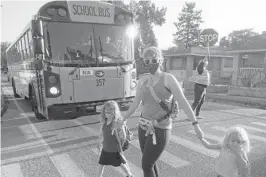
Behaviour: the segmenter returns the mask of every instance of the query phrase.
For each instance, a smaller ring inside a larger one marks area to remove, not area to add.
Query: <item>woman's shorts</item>
[[[104,165],[111,165],[115,167],[117,167],[121,165],[121,163],[125,164],[126,162],[125,158],[119,153],[121,152],[107,152],[103,150],[102,149],[101,154],[99,160],[99,164]]]

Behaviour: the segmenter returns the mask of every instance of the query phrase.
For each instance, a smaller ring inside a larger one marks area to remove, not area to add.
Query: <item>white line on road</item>
[[[248,130],[255,131],[263,133],[266,133],[266,131],[258,128],[247,126],[246,125],[238,124],[237,126],[243,127],[244,128]]]
[[[69,145],[54,149],[53,152],[48,152],[46,151],[34,153],[22,156],[11,158],[5,159],[1,159],[1,165],[7,164],[11,164],[12,163],[21,161],[28,160],[44,156],[47,156],[56,153],[60,153],[62,152],[71,150],[86,147],[91,146],[96,144],[97,142],[98,144],[98,140],[89,140],[91,141],[87,141],[77,144],[73,144]]]
[[[210,150],[204,147],[203,145],[195,143],[190,141],[174,135],[171,135],[171,136],[170,140],[174,142],[175,143],[179,144],[190,149],[194,151],[196,151],[204,155],[214,158],[218,157],[219,153],[219,152],[214,150]]]
[[[204,137],[215,141],[220,142],[223,140],[223,137],[220,137],[215,135],[209,134],[204,132]],[[194,135],[196,135],[195,131],[194,130],[190,130],[186,132],[193,134]]]
[[[252,122],[251,124],[262,126],[266,127],[266,124],[259,122]]]
[[[27,121],[30,129],[31,127],[32,131],[36,136],[37,139],[38,137],[41,141],[41,143],[45,145],[47,149],[47,153],[53,153],[53,151],[48,145],[42,137],[41,135],[36,128],[32,123],[29,118],[26,119]],[[16,100],[14,100],[14,102],[19,111],[19,112],[24,113],[23,109],[21,108]],[[6,89],[6,91],[10,93],[10,91]],[[26,113],[25,116],[27,116],[28,117]]]
[[[23,176],[20,165],[18,164],[20,163],[15,163],[13,164],[12,164],[1,166],[1,177],[23,177]]]
[[[238,115],[242,116],[255,118],[262,119],[266,120],[266,116],[261,116],[253,115],[245,114],[237,112],[236,112],[229,110],[222,110],[214,108],[210,108],[209,106],[209,109],[216,110],[216,111],[230,114]]]
[[[58,171],[60,173],[61,177],[75,177],[73,176],[80,177],[86,177],[85,173],[77,166],[75,162],[72,161],[68,154],[62,154],[58,155],[52,156],[50,158],[53,163]]]
[[[264,138],[260,136],[252,135],[254,134],[249,133],[249,137],[252,139],[264,142],[266,143],[266,138]],[[227,132],[228,128],[226,128],[218,126],[215,126],[211,128],[213,128],[213,129],[225,132]]]
[[[129,165],[130,169],[130,170],[134,176],[139,177],[143,176],[143,173],[141,169],[133,164],[127,160],[127,164]],[[114,168],[116,171],[120,173],[124,176],[126,176],[126,173],[120,168]],[[99,156],[98,150],[96,148],[92,148],[92,150],[95,154]]]
[[[182,159],[166,151],[164,151],[161,156],[159,160],[160,160],[169,165],[175,168],[178,168],[189,165],[190,164],[189,162]],[[140,150],[140,148],[138,140],[132,140],[131,143],[133,146]]]

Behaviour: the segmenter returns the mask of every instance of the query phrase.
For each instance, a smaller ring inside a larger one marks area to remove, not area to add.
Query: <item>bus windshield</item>
[[[44,25],[45,48],[46,54],[50,59],[50,62],[53,62],[67,64],[77,64],[81,65],[83,64],[93,66],[98,62],[98,66],[110,66],[122,64],[126,64],[131,62],[132,50],[132,46],[131,39],[126,33],[126,26],[95,25],[82,23],[67,23],[49,22]]]
[[[127,33],[127,27],[125,26],[120,26],[100,25],[96,24],[95,26],[94,24],[95,30],[95,35],[99,51],[99,59],[100,63],[105,64],[107,63],[113,65],[111,64],[120,63],[128,63],[132,61],[132,39]]]

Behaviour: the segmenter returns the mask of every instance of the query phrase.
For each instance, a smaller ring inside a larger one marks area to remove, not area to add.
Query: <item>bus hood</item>
[[[73,92],[74,103],[83,102],[87,102],[102,101],[106,100],[123,98],[124,96],[124,79],[121,73],[121,70],[117,67],[94,67],[90,68],[79,68],[75,70],[72,76]]]

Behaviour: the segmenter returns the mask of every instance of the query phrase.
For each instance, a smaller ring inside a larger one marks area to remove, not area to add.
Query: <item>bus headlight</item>
[[[127,35],[131,38],[135,38],[135,37],[137,34],[137,30],[136,26],[132,25],[130,25],[127,29],[126,34],[127,32]]]
[[[49,90],[51,94],[55,95],[59,93],[59,89],[56,87],[51,87],[50,90]]]

